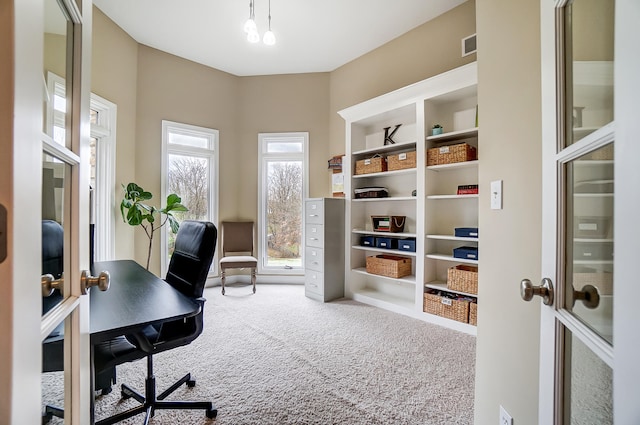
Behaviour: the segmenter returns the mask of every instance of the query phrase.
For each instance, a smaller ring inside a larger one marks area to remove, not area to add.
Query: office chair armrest
[[[128,340],[138,348],[146,353],[151,354],[156,351],[155,346],[147,337],[143,332],[135,332],[137,333],[130,334],[126,336],[127,340]]]

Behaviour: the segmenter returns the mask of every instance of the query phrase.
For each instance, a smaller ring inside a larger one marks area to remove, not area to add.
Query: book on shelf
[[[477,183],[472,185],[459,185],[457,189],[457,195],[461,195],[478,194],[478,187]]]

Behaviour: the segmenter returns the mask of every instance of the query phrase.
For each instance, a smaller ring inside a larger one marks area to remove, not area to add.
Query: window
[[[308,133],[259,133],[259,208],[258,229],[259,273],[272,274],[303,274],[303,201],[308,193]]]
[[[91,136],[90,149],[91,155],[90,160],[91,168],[90,185],[92,189],[92,210],[91,219],[95,226],[94,244],[95,260],[100,261],[110,260],[114,258],[115,254],[114,242],[115,238],[115,230],[114,217],[119,213],[116,208],[114,196],[115,184],[115,144],[117,108],[115,104],[92,93],[90,101],[90,110]]]
[[[179,222],[188,219],[210,221],[217,225],[218,185],[218,140],[219,134],[217,130],[162,120],[162,173],[163,177],[161,192],[162,192],[161,207],[165,206],[167,194],[174,193],[181,197],[183,203],[190,211],[174,214]],[[162,235],[162,244],[165,248],[162,252],[162,275],[166,274],[168,263],[174,247],[175,236],[166,225]],[[210,270],[210,274],[215,274],[217,269],[217,251]]]

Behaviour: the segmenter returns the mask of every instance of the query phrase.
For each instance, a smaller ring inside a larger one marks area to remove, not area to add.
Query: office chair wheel
[[[217,409],[207,409],[206,412],[206,417],[210,419],[215,419],[217,416]]]
[[[223,287],[222,291],[222,295],[225,295],[225,290]]]
[[[195,387],[196,383],[197,382],[193,379],[189,380],[187,380],[186,383],[187,387],[191,388]]]

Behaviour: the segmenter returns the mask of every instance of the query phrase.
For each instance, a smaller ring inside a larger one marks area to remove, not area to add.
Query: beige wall
[[[479,153],[480,214],[479,225],[481,229],[479,245],[482,252],[482,262],[479,274],[479,299],[475,396],[475,424],[498,424],[499,406],[503,405],[518,425],[538,424],[538,386],[539,322],[540,301],[526,303],[520,299],[519,282],[526,277],[536,283],[540,281],[541,255],[541,155],[540,0],[524,0],[516,2],[477,0],[479,89],[479,124],[480,128]],[[490,210],[488,188],[492,180],[503,180],[503,210]]]
[[[116,165],[113,212],[115,220],[116,259],[132,258],[134,254],[134,229],[122,221],[119,207],[122,191],[121,185],[135,180],[136,115],[136,97],[138,69],[137,65],[138,43],[125,33],[98,9],[94,7],[93,14],[92,92],[116,104],[117,108],[116,141]]]
[[[382,46],[338,68],[331,73],[330,135],[331,141],[329,156],[345,153],[345,135],[344,120],[338,115],[337,111],[374,97],[419,81],[476,60],[476,53],[461,58],[461,39],[476,33],[475,10],[475,0],[470,0],[442,15],[418,27]]]

